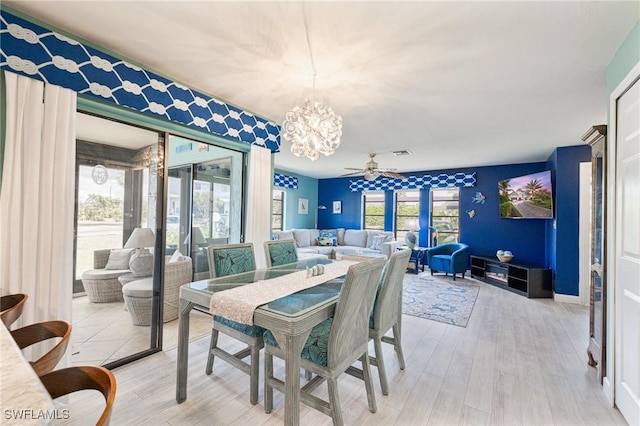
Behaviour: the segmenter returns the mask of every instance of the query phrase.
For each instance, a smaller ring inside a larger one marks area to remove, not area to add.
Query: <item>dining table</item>
[[[62,413],[62,409],[58,411],[51,397],[30,364],[24,357],[21,351],[6,327],[0,323],[0,350],[2,361],[0,369],[0,407],[2,407],[2,419],[0,423],[4,425],[54,425],[57,419],[66,418],[67,413]]]
[[[317,284],[303,290],[275,299],[256,307],[253,313],[252,323],[272,332],[284,354],[285,362],[284,400],[284,425],[298,425],[300,413],[300,355],[313,326],[333,316],[344,278],[328,276],[325,280],[321,275],[313,277]],[[321,258],[312,258],[288,264],[236,274],[188,283],[180,287],[178,342],[176,398],[179,404],[187,399],[189,317],[192,309],[209,311],[215,294],[228,290],[232,292],[240,287],[260,282],[260,285],[269,285],[269,280],[275,281],[288,275],[307,270],[319,264],[327,266],[338,261]],[[357,262],[344,260],[340,261],[346,274],[347,267]]]

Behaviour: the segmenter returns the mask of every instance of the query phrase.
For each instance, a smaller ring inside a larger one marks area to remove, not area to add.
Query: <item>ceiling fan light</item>
[[[365,171],[364,178],[365,180],[370,181],[375,180],[380,174],[376,171],[367,171],[366,173]]]

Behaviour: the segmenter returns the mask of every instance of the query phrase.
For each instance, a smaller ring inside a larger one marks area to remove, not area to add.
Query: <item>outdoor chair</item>
[[[180,259],[170,263],[170,257],[166,256],[163,282],[164,295],[163,308],[163,322],[169,322],[178,318],[179,310],[179,287],[192,281],[192,261],[190,257],[184,256]],[[134,325],[145,326],[151,325],[152,315],[153,285],[153,278],[149,277],[132,281],[122,286],[122,291],[126,307],[131,316]]]

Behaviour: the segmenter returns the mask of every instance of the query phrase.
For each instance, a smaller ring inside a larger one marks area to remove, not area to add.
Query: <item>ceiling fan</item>
[[[406,177],[396,172],[396,169],[388,168],[379,168],[377,163],[374,159],[377,153],[369,153],[370,160],[366,163],[364,169],[358,168],[344,168],[347,170],[354,170],[356,171],[341,175],[342,176],[353,176],[361,174],[364,174],[364,179],[370,181],[375,179],[380,176],[398,179],[406,179]]]

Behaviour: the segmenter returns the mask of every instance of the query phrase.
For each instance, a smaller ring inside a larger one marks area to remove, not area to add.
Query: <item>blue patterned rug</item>
[[[469,278],[462,279],[458,277],[455,282],[450,274],[446,277],[440,273],[432,277],[428,271],[416,275],[409,273],[405,274],[403,297],[403,313],[414,316],[463,327],[466,327],[480,289],[478,282]]]

